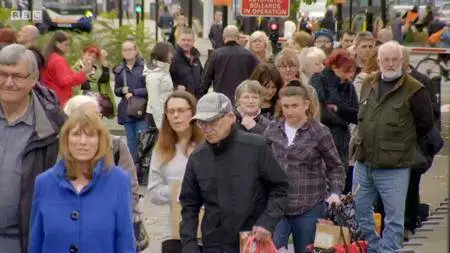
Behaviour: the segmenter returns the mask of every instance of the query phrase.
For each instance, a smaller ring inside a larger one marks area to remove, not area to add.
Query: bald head
[[[40,34],[40,33],[37,27],[33,25],[27,25],[22,27],[18,33],[18,41],[19,43],[24,45],[29,48],[30,47],[37,47]]]
[[[240,36],[238,28],[234,25],[229,25],[224,29],[223,34],[223,38],[225,43],[232,41],[238,42]]]
[[[377,40],[382,43],[385,43],[389,41],[393,40],[393,34],[391,29],[388,29],[384,28],[379,31],[377,35]]]

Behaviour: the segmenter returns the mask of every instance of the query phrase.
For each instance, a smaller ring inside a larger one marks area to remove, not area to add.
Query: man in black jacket
[[[238,28],[233,25],[229,25],[224,30],[223,35],[225,46],[216,50],[214,50],[206,64],[201,90],[201,95],[205,95],[213,82],[214,91],[225,94],[233,103],[235,90],[241,82],[249,78],[251,74],[259,62],[255,56],[248,50],[238,44],[240,34]]]
[[[410,238],[415,233],[416,228],[419,227],[421,222],[418,218],[419,214],[420,196],[420,183],[422,174],[426,172],[431,167],[434,157],[435,156],[427,156],[427,162],[424,164],[412,166],[412,169],[410,170],[409,185],[406,199],[405,218],[405,232],[404,237],[407,242]],[[409,64],[410,60],[409,50],[405,47],[403,47],[403,66],[405,73],[409,74],[423,85],[429,96],[433,112],[434,120],[440,119],[440,109],[438,101],[433,89],[433,85],[431,79],[427,76],[419,72]]]
[[[60,108],[54,93],[41,85],[37,84],[38,74],[38,67],[34,54],[23,45],[14,44],[4,47],[0,52],[0,253],[27,253],[27,246],[31,205],[34,189],[34,181],[37,175],[54,165],[58,154],[58,133],[66,117]]]
[[[201,77],[203,69],[200,59],[200,53],[194,46],[194,33],[191,28],[184,27],[179,29],[181,29],[177,43],[176,53],[171,64],[170,69],[171,78],[175,88],[179,89],[183,89],[189,92],[194,95],[197,99],[200,98],[200,93]]]
[[[263,137],[237,130],[235,124],[236,120],[230,100],[223,94],[213,92],[206,95],[199,100],[197,107],[197,112],[193,119],[202,130],[205,136],[206,142],[198,147],[190,156],[183,181],[180,196],[182,219],[180,233],[184,253],[195,253],[199,252],[197,244],[197,231],[199,220],[199,210],[203,205],[205,209],[201,229],[202,233],[203,253],[232,253],[239,252],[239,232],[246,231],[255,231],[257,240],[270,240],[273,232],[283,213],[287,198],[288,183],[286,175],[275,159],[269,147]]]
[[[223,35],[223,26],[222,22],[223,16],[222,12],[217,11],[215,14],[214,24],[211,26],[209,34],[209,39],[211,42],[213,49],[217,49],[223,46],[224,46]]]

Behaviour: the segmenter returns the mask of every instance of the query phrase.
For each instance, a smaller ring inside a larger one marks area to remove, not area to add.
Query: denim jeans
[[[128,147],[133,158],[134,162],[137,162],[138,157],[137,156],[137,138],[139,131],[142,131],[147,129],[148,128],[148,124],[146,120],[138,120],[140,121],[136,121],[128,122],[124,123],[124,124],[128,146]]]
[[[273,238],[275,246],[279,249],[288,245],[289,237],[292,232],[294,245],[295,253],[303,253],[306,251],[305,249],[308,244],[312,244],[314,241],[316,229],[316,224],[318,219],[323,217],[325,213],[325,202],[320,202],[314,206],[309,210],[301,215],[289,216],[284,216],[278,224],[275,230]]]
[[[356,193],[355,199],[356,209],[356,217],[363,234],[364,238],[369,244],[368,253],[393,253],[402,248],[404,229],[404,220],[405,204],[409,180],[409,169],[405,168],[387,169],[371,168],[360,162],[356,162],[354,167],[353,184],[353,189],[359,186],[359,190]],[[375,225],[373,217],[373,203],[378,191],[384,207],[385,216],[384,222],[385,226],[382,233],[384,237],[380,238],[375,231]]]

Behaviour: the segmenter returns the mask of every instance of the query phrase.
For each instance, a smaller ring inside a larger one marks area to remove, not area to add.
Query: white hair
[[[388,49],[392,49],[398,52],[399,57],[402,58],[403,56],[403,50],[401,45],[396,41],[389,41],[385,43],[381,44],[378,49],[378,53],[377,56],[379,60],[380,58],[382,50],[383,52],[387,50]]]
[[[310,47],[308,48],[303,48],[299,56],[299,61],[303,63],[301,64],[300,65],[300,73],[304,73],[306,69],[306,67],[310,64],[312,64],[317,61],[321,61],[323,62],[327,57],[323,50],[317,47]]]
[[[252,42],[259,39],[266,43],[266,50],[265,55],[267,60],[269,60],[272,54],[272,46],[265,32],[259,31],[254,31],[249,37],[246,47],[249,51],[252,51],[251,47],[251,43],[254,43]]]
[[[13,66],[17,64],[21,61],[26,61],[28,64],[28,68],[30,76],[35,77],[39,76],[39,71],[37,61],[35,56],[33,52],[25,47],[24,45],[18,44],[11,44],[4,47],[0,50],[0,65]]]
[[[65,114],[69,116],[70,114],[84,105],[91,104],[95,105],[99,110],[100,108],[98,101],[95,97],[91,96],[83,95],[76,95],[68,100],[65,105],[63,111],[64,109]]]

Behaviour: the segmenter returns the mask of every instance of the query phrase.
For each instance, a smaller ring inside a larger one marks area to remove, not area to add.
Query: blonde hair
[[[264,32],[260,31],[254,31],[249,37],[246,47],[248,50],[252,51],[251,44],[256,40],[262,40],[265,44],[266,45],[265,49],[265,60],[268,62],[270,60],[272,53],[272,47],[268,37],[267,36]]]
[[[300,63],[298,57],[299,51],[291,48],[285,48],[277,55],[275,59],[275,63],[276,67],[292,66],[294,65],[298,67],[300,67]]]
[[[84,133],[95,134],[97,135],[99,140],[98,144],[98,148],[94,157],[89,163],[89,169],[86,175],[87,179],[92,179],[93,171],[97,163],[102,159],[104,160],[104,168],[107,169],[113,165],[113,155],[110,147],[111,139],[109,132],[103,121],[101,119],[96,112],[78,109],[71,112],[67,120],[61,129],[59,141],[59,153],[64,161],[67,172],[67,178],[74,181],[78,176],[77,160],[74,158],[69,149],[69,137],[73,129],[77,128]]]
[[[301,31],[293,34],[292,38],[294,43],[294,45],[298,50],[302,50],[304,48],[308,47],[312,38],[312,37],[309,33],[302,31]]]
[[[300,72],[302,73],[309,74],[304,70],[308,69],[305,67],[308,66],[313,63],[317,61],[319,61],[324,62],[327,57],[323,50],[319,48],[315,47],[312,47],[308,48],[304,48],[301,52],[299,57],[301,62],[308,63],[306,64],[301,64],[300,68]]]
[[[259,82],[260,81],[254,80],[245,80],[236,88],[235,93],[235,100],[236,106],[239,106],[239,100],[242,95],[242,94],[247,92],[249,93],[253,93],[258,94],[261,98],[264,92],[264,89]]]

